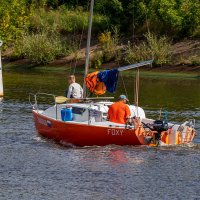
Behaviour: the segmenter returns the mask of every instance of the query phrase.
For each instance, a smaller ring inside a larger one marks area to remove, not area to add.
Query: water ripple
[[[121,146],[111,145],[103,147],[71,147],[58,144],[40,137],[36,133],[32,118],[31,107],[28,102],[27,93],[34,91],[49,91],[53,93],[58,93],[64,90],[64,81],[61,85],[61,78],[52,76],[45,82],[41,76],[21,76],[17,79],[20,83],[13,82],[12,80],[16,80],[14,75],[8,75],[8,81],[5,79],[6,96],[4,101],[0,105],[0,200],[25,200],[29,199],[34,200],[57,200],[84,199],[91,200],[95,199],[102,200],[133,200],[160,199],[164,200],[175,199],[200,199],[199,181],[200,177],[200,135],[197,136],[193,144],[177,146],[150,147],[142,146]],[[145,88],[142,93],[146,95],[140,99],[146,106],[146,113],[148,117],[155,119],[159,117],[159,111],[152,109],[152,105],[164,105],[169,108],[169,120],[176,123],[185,120],[191,115],[196,121],[196,129],[200,133],[200,117],[199,102],[195,101],[199,90],[197,82],[191,83],[195,95],[194,102],[183,95],[181,91],[170,89],[171,85],[177,87],[171,80],[165,86],[169,86],[162,96],[155,95],[151,99],[152,92],[152,88],[163,92],[162,83],[155,85],[156,79],[148,84],[143,84]],[[191,86],[184,85],[184,89],[191,91]],[[187,102],[188,109],[184,108],[181,104],[185,105],[184,102]],[[51,85],[52,80],[55,85]],[[180,99],[179,103],[176,99]],[[43,105],[46,106],[44,100]]]

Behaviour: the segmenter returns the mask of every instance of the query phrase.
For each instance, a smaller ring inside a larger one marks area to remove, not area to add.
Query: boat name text
[[[122,136],[123,135],[123,131],[125,130],[119,129],[108,129],[107,131],[108,135],[117,136],[117,135]]]

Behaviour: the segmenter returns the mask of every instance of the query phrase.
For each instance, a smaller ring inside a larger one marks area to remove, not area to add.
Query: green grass
[[[3,65],[3,70],[6,71],[13,72],[36,73],[36,74],[41,73],[50,73],[61,74],[65,73],[69,75],[71,70],[73,73],[73,67],[72,69],[70,65],[62,66],[53,66],[45,65],[47,66],[40,65],[26,64],[18,65],[10,63]],[[196,72],[189,72],[191,73],[185,72],[170,72],[150,71],[142,69],[141,71],[140,69],[140,77],[147,77],[159,79],[167,79],[171,78],[176,79],[200,79],[200,73]],[[127,71],[121,72],[122,75],[126,77],[134,77],[136,72],[135,70],[129,70]],[[84,74],[84,68],[82,67],[77,67],[76,70],[76,74]],[[90,72],[97,70],[95,69],[90,69]],[[97,69],[100,70],[105,70],[103,69]]]
[[[54,34],[46,32],[40,32],[42,33],[32,34],[24,34],[21,39],[17,42],[14,50],[14,54],[17,56],[27,58],[32,62],[38,64],[47,64],[59,57],[69,55],[73,50],[73,49],[66,41],[62,41],[62,40],[59,34]]]
[[[185,72],[163,72],[149,71],[141,70],[140,73],[140,77],[152,77],[150,78],[154,77],[158,79],[165,78],[163,79],[167,78],[168,80],[168,78],[185,79],[200,79],[200,73],[196,73],[192,72],[191,73]],[[122,73],[125,76],[135,76],[135,71],[131,73],[129,72],[131,71],[126,71]]]
[[[86,30],[87,32],[88,26],[88,12],[84,11],[81,9],[70,10],[62,6],[58,8],[60,9],[55,10],[45,11],[44,9],[40,9],[34,13],[34,14],[31,19],[30,24],[30,28],[35,32],[39,31],[48,30],[48,32],[54,32],[54,31],[62,33],[69,33],[82,32],[82,30]],[[93,22],[93,31],[98,31],[106,29],[109,19],[106,17],[102,15],[94,15]]]
[[[145,36],[145,40],[143,41],[138,44],[134,44],[134,45],[129,42],[125,49],[126,49],[126,53],[125,58],[126,62],[131,64],[142,60],[154,59],[154,65],[160,66],[165,65],[170,63],[171,51],[171,45],[169,41],[165,36],[159,37],[157,35],[149,33],[148,32]]]
[[[14,48],[13,57],[24,58],[29,59],[32,63],[39,64],[47,64],[55,60],[60,57],[64,57],[77,50],[79,45],[81,36],[78,36],[82,33],[86,35],[88,26],[88,13],[80,9],[70,10],[62,6],[58,8],[60,9],[47,11],[43,9],[36,10],[31,18],[29,27],[27,27],[26,31],[17,40]],[[93,21],[93,31],[99,31],[106,28],[108,23],[106,23],[108,19],[102,15],[95,15]]]

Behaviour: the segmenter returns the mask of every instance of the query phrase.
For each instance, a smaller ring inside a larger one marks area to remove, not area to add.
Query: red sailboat
[[[129,106],[132,113],[132,124],[120,124],[111,122],[106,120],[108,108],[112,103],[108,99],[100,98],[96,101],[90,98],[79,100],[83,102],[73,103],[64,103],[60,104],[56,103],[52,106],[45,110],[39,110],[37,107],[37,97],[42,93],[34,94],[36,101],[33,107],[33,112],[36,129],[39,134],[47,138],[55,140],[55,141],[67,144],[72,144],[78,146],[86,146],[97,145],[99,146],[112,144],[121,145],[159,145],[167,144],[165,145],[173,144],[171,145],[190,143],[193,139],[196,133],[191,121],[187,121],[181,125],[173,124],[159,120],[154,120],[146,118],[145,114],[142,108],[131,105]],[[62,98],[53,96],[55,98],[55,102],[59,102]],[[63,109],[66,116],[63,117],[62,113]]]
[[[84,83],[84,98],[80,99],[68,99],[64,97],[47,94],[38,93],[33,95],[34,96],[33,113],[35,125],[37,132],[44,137],[52,139],[58,142],[80,146],[88,146],[97,145],[99,146],[112,144],[121,145],[170,145],[190,143],[196,134],[192,120],[186,122],[180,125],[169,123],[166,118],[164,121],[160,120],[154,120],[146,118],[144,110],[138,106],[138,100],[136,101],[136,105],[129,105],[132,121],[128,124],[121,124],[107,121],[107,113],[110,105],[112,104],[111,97],[86,98],[86,87]],[[55,105],[45,110],[38,109],[38,104],[37,97],[40,95],[51,95],[55,101]],[[91,28],[93,11],[94,0],[91,0],[90,16],[86,55],[86,59],[85,78],[88,73]],[[141,66],[147,65],[152,63],[152,60],[147,61],[123,67],[118,68],[118,72],[125,70],[136,68],[138,69]],[[136,84],[137,90],[140,85]],[[31,99],[32,93],[30,96],[30,101]]]

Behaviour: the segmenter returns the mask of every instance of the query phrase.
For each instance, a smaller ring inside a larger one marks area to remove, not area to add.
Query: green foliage
[[[184,55],[178,56],[177,60],[178,58],[178,64],[180,65],[195,66],[199,66],[200,64],[200,50],[199,52],[189,56],[187,56],[189,55],[185,56]]]
[[[23,32],[25,27],[28,26],[29,22],[29,18],[30,14],[28,6],[27,8],[26,0],[1,0],[0,9],[0,39],[4,41],[4,45],[3,47],[5,48],[12,44],[19,35]]]
[[[200,5],[199,0],[186,1],[184,0],[176,1],[178,0],[162,0],[158,1],[154,0],[151,0],[149,14],[149,18],[152,23],[160,25],[158,30],[162,33],[170,34],[174,37],[178,38],[183,37],[190,35],[191,36],[192,34],[200,24]]]
[[[98,69],[102,67],[103,61],[103,54],[102,50],[97,50],[96,52],[95,50],[93,57],[92,56],[91,66],[96,69]]]
[[[121,54],[121,50],[119,47],[120,36],[119,35],[119,31],[117,27],[112,28],[112,32],[108,31],[106,31],[100,34],[98,38],[98,39],[100,43],[100,49],[97,50],[94,54],[93,60],[93,64],[92,65],[96,67],[94,68],[98,68],[103,64],[101,63],[108,62],[113,60],[117,61],[121,59],[120,52]]]
[[[200,64],[200,57],[196,56],[192,56],[191,58],[191,62],[192,66],[199,66]]]
[[[192,1],[185,1],[181,6],[181,14],[184,16],[183,19],[181,34],[187,35],[200,37],[200,4],[199,0],[194,0]]]
[[[0,9],[0,39],[4,41],[3,48],[14,47],[16,42],[15,54],[19,56],[24,56],[37,63],[48,63],[58,56],[65,55],[75,47],[78,39],[75,36],[82,34],[82,30],[86,35],[88,26],[88,17],[89,1],[59,0],[1,0]],[[166,35],[173,39],[180,39],[186,37],[200,37],[200,5],[199,0],[133,0],[95,0],[94,9],[93,25],[92,32],[95,39],[99,36],[100,50],[95,53],[95,66],[99,66],[104,62],[115,60],[121,60],[121,49],[119,49],[119,31],[126,36],[135,35],[142,35],[148,32],[151,32],[159,36]],[[151,57],[155,57],[155,62],[159,65],[167,63],[170,59],[169,53],[170,45],[165,37],[155,37],[155,35],[147,34],[146,41],[132,47],[130,42],[126,48],[127,54],[126,60],[130,63]],[[104,30],[108,30],[113,26],[119,27],[111,32]],[[69,38],[70,34],[70,44],[62,43]],[[196,58],[190,61],[195,64],[199,62]],[[37,55],[39,49],[42,55]],[[57,48],[54,49],[52,45]],[[47,50],[45,53],[45,47]],[[34,61],[34,55],[36,58]]]
[[[14,54],[15,52],[15,56],[28,58],[30,60],[34,63],[39,64],[46,64],[50,62],[56,60],[54,59],[60,56],[65,56],[69,54],[72,50],[68,44],[60,39],[60,37],[58,34],[54,34],[48,35],[48,33],[44,32],[42,33],[35,34],[29,35],[23,35],[20,40],[18,40],[16,44]]]
[[[166,64],[170,62],[171,48],[171,46],[167,38],[163,36],[163,37],[158,38],[154,35],[149,33],[145,35],[146,39],[146,41],[142,42],[141,43],[137,45],[131,46],[130,41],[128,44],[126,48],[126,55],[125,60],[129,63],[131,64],[132,63],[138,62],[143,60],[154,59],[154,63],[157,65],[161,65]]]
[[[200,5],[199,0],[158,0],[143,0],[145,1],[137,0],[117,0],[113,1],[103,0],[96,0],[96,11],[104,14],[107,16],[109,16],[111,24],[118,25],[122,31],[126,34],[132,35],[134,31],[135,33],[143,34],[148,31],[154,32],[160,34],[164,34],[172,37],[173,38],[182,38],[188,36],[199,36],[198,28],[200,25]]]
[[[74,10],[69,10],[63,6],[62,6],[58,8],[60,9],[55,10],[51,10],[47,12],[45,9],[41,9],[37,10],[31,18],[31,22],[30,26],[31,30],[36,31],[46,30],[51,31],[56,31],[62,33],[74,33],[75,31],[80,32],[87,29],[88,27],[88,12],[83,11],[81,7],[78,8]],[[95,15],[93,21],[93,30],[95,29],[99,30],[104,29],[106,24],[105,22],[107,18],[101,15]]]
[[[120,24],[123,11],[122,2],[119,0],[97,0],[95,1],[94,10],[95,12],[100,13],[109,17],[112,22],[112,24],[117,25],[115,24]]]

